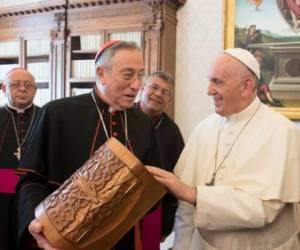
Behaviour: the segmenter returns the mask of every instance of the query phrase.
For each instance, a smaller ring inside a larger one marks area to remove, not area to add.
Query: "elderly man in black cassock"
[[[106,142],[109,137],[115,137],[137,156],[143,164],[155,165],[160,167],[163,165],[152,120],[140,111],[132,107],[136,96],[141,85],[141,79],[144,73],[144,66],[142,52],[135,43],[119,41],[111,41],[104,44],[97,54],[95,59],[96,67],[96,86],[90,93],[53,101],[44,106],[29,147],[20,166],[19,170],[26,174],[18,184],[20,209],[19,218],[19,245],[21,249],[29,249],[30,235],[32,235],[40,248],[53,249],[41,233],[42,229],[40,224],[34,219],[34,209],[47,195],[53,191],[89,159],[93,152]],[[133,228],[115,245],[114,250],[137,250]]]
[[[1,87],[6,99],[6,103],[5,106],[0,108],[0,222],[0,250],[11,250],[15,248],[16,224],[16,205],[15,188],[18,178],[13,172],[17,168],[26,148],[26,143],[32,130],[34,123],[38,116],[39,107],[34,105],[33,101],[36,91],[35,79],[31,73],[25,69],[19,68],[14,68],[6,74],[5,80]]]
[[[184,143],[179,127],[164,111],[168,106],[172,100],[174,85],[174,80],[172,76],[166,72],[161,71],[151,72],[145,79],[141,91],[141,96],[140,101],[134,105],[149,116],[153,121],[164,159],[166,169],[172,172],[183,149]],[[142,228],[142,236],[143,250],[160,250],[160,241],[162,240],[171,233],[173,227],[175,214],[177,207],[177,199],[170,194],[167,194],[162,201],[156,208],[143,218],[141,222]],[[149,229],[151,229],[153,233],[149,234]]]

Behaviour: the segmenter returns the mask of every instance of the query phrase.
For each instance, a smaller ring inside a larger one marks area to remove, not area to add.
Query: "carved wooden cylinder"
[[[165,193],[165,189],[156,181],[136,157],[124,146],[114,138],[110,138],[107,142],[96,151],[92,157],[54,192],[47,197],[44,201],[39,204],[35,210],[35,216],[43,224],[43,233],[52,245],[58,249],[71,250],[77,249],[100,250],[111,249],[117,242]]]

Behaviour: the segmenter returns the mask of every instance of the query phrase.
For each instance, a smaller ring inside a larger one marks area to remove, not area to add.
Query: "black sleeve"
[[[46,177],[47,175],[45,168],[45,158],[48,153],[46,149],[47,141],[47,126],[46,128],[47,120],[47,113],[46,108],[41,110],[39,118],[29,139],[28,146],[17,170],[17,173],[21,175],[21,177],[16,190],[18,199],[17,203],[18,237],[18,244],[20,249],[26,249],[21,247],[24,235],[28,235],[27,227],[34,218],[34,209],[47,195],[51,193],[51,188]]]
[[[166,169],[166,163],[163,156],[162,149],[158,141],[157,135],[155,131],[155,127],[151,128],[150,143],[149,151],[148,152],[145,161],[145,165],[150,165],[164,169]]]
[[[46,181],[39,177],[34,174],[29,173],[22,177],[17,187],[18,201],[18,207],[17,211],[18,221],[18,243],[19,249],[25,249],[22,245],[24,239],[24,235],[28,235],[28,230],[27,228],[31,221],[35,218],[34,213],[35,207],[50,194],[53,190]]]
[[[174,131],[170,139],[171,145],[166,149],[165,156],[168,162],[168,169],[169,171],[173,171],[177,162],[184,147],[184,141],[180,131],[178,127],[176,126],[175,126],[173,131]]]
[[[49,153],[48,150],[48,137],[50,136],[48,130],[48,122],[47,115],[48,117],[47,107],[45,106],[40,112],[38,120],[37,120],[32,132],[26,145],[26,150],[18,168],[17,171],[23,172],[23,168],[26,172],[26,170],[37,173],[43,176],[47,176],[46,165],[47,159],[45,159]]]
[[[164,143],[165,149],[163,153],[166,165],[168,171],[173,171],[182,151],[184,147],[184,141],[180,131],[178,127],[175,123],[170,121],[169,126],[167,126],[168,130],[163,133],[167,134],[168,132],[170,137],[164,138],[162,134],[162,139],[167,139],[168,141]],[[173,228],[174,224],[175,214],[178,206],[178,202],[177,198],[170,193],[167,193],[164,197],[162,201],[162,236],[168,236],[171,232]]]

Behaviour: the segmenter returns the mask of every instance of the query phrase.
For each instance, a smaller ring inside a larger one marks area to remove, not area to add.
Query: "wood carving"
[[[107,143],[98,149],[90,159],[67,180],[63,184],[63,185],[50,195],[36,208],[36,216],[43,225],[44,230],[43,232],[48,239],[56,248],[63,249],[110,249],[135,223],[140,218],[159,200],[164,193],[164,189],[157,183],[142,165],[137,158],[120,143],[115,139],[110,139]],[[143,204],[141,209],[138,200],[143,197],[142,203],[146,202],[147,208]],[[154,189],[149,183],[158,187]],[[147,197],[143,196],[147,193]]]
[[[56,225],[57,230],[69,241],[78,243],[82,241],[85,236],[98,225],[100,225],[106,217],[111,215],[113,207],[117,207],[124,196],[134,189],[140,182],[118,158],[107,148],[100,148],[91,160],[90,160],[57,190],[44,201],[44,207],[47,212],[48,217],[52,218],[52,223]]]
[[[151,22],[148,23],[148,26],[149,30],[161,31],[163,25],[162,16],[162,1],[145,0],[146,5],[145,10],[145,11],[148,15],[150,18]]]
[[[55,28],[51,30],[51,34],[52,40],[65,40],[68,34],[67,34],[65,26],[66,24],[66,17],[64,12],[59,12],[54,14],[54,18],[56,25],[56,27]]]

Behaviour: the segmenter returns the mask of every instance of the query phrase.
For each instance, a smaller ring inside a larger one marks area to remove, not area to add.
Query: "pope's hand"
[[[39,248],[47,250],[59,250],[51,246],[47,239],[43,236],[42,231],[42,226],[38,220],[35,219],[29,224],[28,229],[29,231],[36,241]]]
[[[180,181],[178,177],[172,173],[156,167],[150,166],[146,166],[147,170],[152,174],[155,179],[166,187],[169,191],[175,195],[178,199],[183,200],[192,204],[195,204],[197,197],[197,192],[195,187],[192,187],[187,185],[181,181]]]

